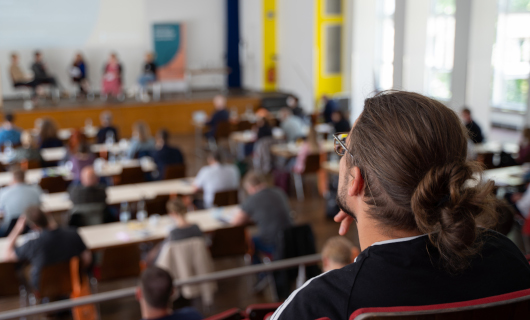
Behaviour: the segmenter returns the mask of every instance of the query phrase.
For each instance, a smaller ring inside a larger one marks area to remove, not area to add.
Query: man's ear
[[[351,196],[356,196],[362,193],[364,186],[364,180],[358,167],[354,166],[354,167],[350,169],[351,177],[348,187],[348,195]]]
[[[140,287],[137,287],[135,293],[135,297],[137,301],[140,301],[142,298],[142,292]]]

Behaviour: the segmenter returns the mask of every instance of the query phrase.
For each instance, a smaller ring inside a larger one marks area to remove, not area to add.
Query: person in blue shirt
[[[195,309],[191,307],[187,307],[176,310],[172,312],[170,308],[171,297],[173,293],[173,280],[170,274],[166,271],[158,267],[153,266],[146,269],[141,275],[140,284],[136,290],[136,298],[139,302],[141,310],[142,319],[149,320],[198,320],[203,319],[202,315]]]
[[[81,95],[86,96],[87,92],[88,83],[87,82],[87,76],[86,65],[82,56],[79,52],[76,56],[71,69],[70,70],[70,74],[72,78],[72,81],[78,84]]]
[[[156,149],[153,154],[153,157],[158,169],[159,175],[159,179],[163,179],[165,174],[166,165],[182,164],[184,163],[184,159],[180,149],[169,146],[168,142],[169,138],[169,133],[166,129],[162,129],[157,133],[156,138]]]
[[[332,116],[333,112],[338,111],[338,107],[335,101],[328,98],[329,97],[325,95],[323,96],[322,97],[322,103],[324,107],[322,114],[325,123],[329,123],[332,122]]]
[[[101,126],[97,133],[96,140],[98,144],[106,143],[108,137],[114,142],[119,142],[119,137],[117,128],[112,124],[112,113],[109,111],[105,111],[101,113],[100,118]]]
[[[8,141],[10,142],[12,146],[20,145],[21,141],[21,130],[14,126],[14,115],[8,113],[3,116],[5,120],[0,130],[0,145],[5,146]]]
[[[228,121],[230,115],[226,108],[226,98],[221,95],[216,95],[213,100],[215,111],[211,116],[209,120],[205,124],[211,128],[206,134],[206,138],[214,138],[219,123]]]

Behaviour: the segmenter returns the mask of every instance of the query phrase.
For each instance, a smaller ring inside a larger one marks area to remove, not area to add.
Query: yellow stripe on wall
[[[343,71],[344,66],[342,64],[342,51],[341,54],[341,71],[337,73],[327,73],[325,64],[327,59],[326,46],[327,41],[326,36],[326,29],[330,26],[339,25],[342,29],[342,34],[344,34],[344,16],[345,0],[342,1],[342,9],[340,14],[328,15],[325,8],[326,0],[315,0],[316,23],[315,24],[315,81],[315,101],[319,101],[322,95],[331,95],[342,91]]]
[[[276,0],[263,0],[263,68],[263,75],[264,91],[275,91],[277,84],[276,41],[276,23],[277,19],[276,4]]]

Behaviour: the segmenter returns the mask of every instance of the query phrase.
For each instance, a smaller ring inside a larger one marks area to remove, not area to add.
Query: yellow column
[[[277,53],[276,42],[276,23],[277,19],[276,8],[276,0],[263,0],[263,77],[264,91],[275,91],[277,87],[277,66],[276,57]]]

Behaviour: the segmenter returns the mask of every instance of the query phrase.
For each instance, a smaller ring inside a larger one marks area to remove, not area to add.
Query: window
[[[327,74],[334,74],[341,73],[341,61],[342,59],[341,54],[342,50],[341,46],[342,40],[342,25],[327,25],[326,28],[326,46],[325,65],[325,69]]]
[[[326,15],[341,15],[342,13],[342,0],[326,0],[325,3],[325,9]]]
[[[376,90],[378,91],[390,89],[393,87],[393,79],[394,41],[394,22],[395,0],[377,0],[377,8],[376,45],[375,51],[376,55],[375,64],[375,76]]]
[[[427,95],[446,101],[451,99],[451,78],[454,56],[455,26],[455,21],[454,14],[456,10],[455,0],[431,0],[431,14],[428,20],[427,31],[426,66],[425,83]]]
[[[492,56],[493,76],[492,105],[497,108],[513,111],[523,112],[527,112],[528,102],[530,63],[530,0],[499,0],[499,14],[497,24],[497,34]]]

